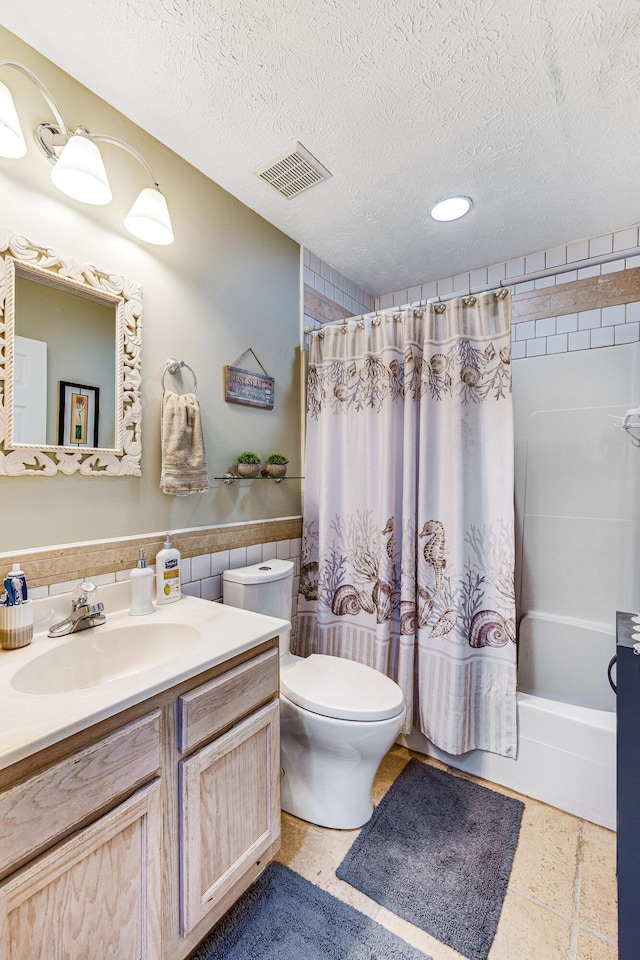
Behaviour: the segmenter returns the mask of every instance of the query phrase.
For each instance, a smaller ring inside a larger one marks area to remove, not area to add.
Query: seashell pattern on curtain
[[[510,339],[510,298],[487,294],[448,302],[444,311],[429,306],[328,327],[311,339],[308,364],[306,486],[296,654],[325,653],[359,660],[392,677],[402,688],[407,705],[406,733],[416,724],[435,745],[455,755],[478,747],[510,757],[516,754],[516,646],[514,581],[513,444]]]

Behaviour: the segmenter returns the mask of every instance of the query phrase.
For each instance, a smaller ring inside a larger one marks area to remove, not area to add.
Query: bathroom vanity
[[[33,960],[37,957],[58,956],[78,960],[97,955],[125,960],[183,960],[277,853],[280,834],[279,774],[278,633],[281,621],[189,598],[143,620],[166,631],[187,624],[198,631],[198,640],[162,664],[81,687],[87,679],[68,673],[68,692],[27,694],[11,685],[21,675],[37,685],[31,665],[54,649],[84,642],[100,651],[124,629],[129,646],[135,646],[135,626],[118,614],[110,623],[60,641],[36,640],[30,649],[0,654],[0,960]],[[59,676],[51,682],[54,687],[65,683]]]

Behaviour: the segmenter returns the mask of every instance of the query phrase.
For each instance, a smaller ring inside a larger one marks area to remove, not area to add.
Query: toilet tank
[[[275,559],[249,566],[223,571],[223,603],[233,606],[290,621],[291,619],[293,563],[287,560]]]

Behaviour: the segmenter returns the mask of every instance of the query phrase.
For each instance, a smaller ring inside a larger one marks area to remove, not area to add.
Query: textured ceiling
[[[97,0],[3,4],[3,24],[286,233],[375,295],[628,225],[639,220],[638,162],[640,157],[640,2],[631,0],[395,0]],[[332,172],[333,178],[287,201],[250,171],[298,139]],[[427,215],[433,201],[459,191],[474,197],[472,214],[454,224],[435,224]]]

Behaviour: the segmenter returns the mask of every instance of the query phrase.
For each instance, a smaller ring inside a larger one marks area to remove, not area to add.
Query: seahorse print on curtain
[[[320,652],[361,660],[398,681],[407,702],[406,733],[415,722],[438,747],[455,754],[479,747],[513,757],[515,751],[515,609],[513,591],[513,447],[511,397],[510,306],[505,290],[499,297],[489,294],[415,310],[406,310],[325,329],[311,340],[308,370],[306,484],[296,653]]]

